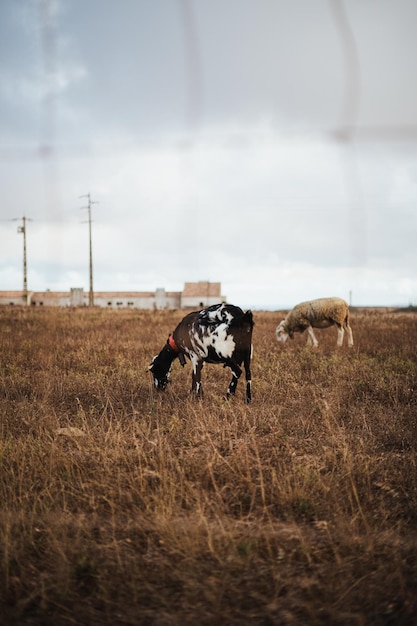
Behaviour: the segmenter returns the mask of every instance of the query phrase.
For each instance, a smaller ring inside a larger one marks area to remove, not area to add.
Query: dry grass
[[[223,399],[230,376],[228,370],[208,365],[203,369],[204,401],[190,399],[191,368],[174,365],[172,386],[162,395],[155,392],[146,368],[184,312],[74,310],[17,310],[4,308],[0,310],[1,351],[0,362],[0,620],[2,624],[183,625],[291,624],[398,625],[417,624],[417,529],[416,450],[417,316],[412,313],[352,314],[352,325],[356,346],[335,351],[336,330],[318,331],[320,346],[316,351],[304,347],[304,335],[283,347],[276,343],[274,333],[280,314],[255,313],[252,405],[244,404],[244,385],[241,381],[235,399]]]

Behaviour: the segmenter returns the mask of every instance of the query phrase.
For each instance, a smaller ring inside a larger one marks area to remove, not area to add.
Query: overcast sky
[[[228,301],[243,307],[277,309],[292,306],[301,300],[339,294],[355,305],[417,305],[417,1],[409,0],[2,0],[0,4],[0,290],[17,290],[23,287],[23,236],[16,231],[27,216],[28,290],[89,288],[88,226],[85,194],[92,194],[94,290],[181,290],[185,281],[219,280]]]

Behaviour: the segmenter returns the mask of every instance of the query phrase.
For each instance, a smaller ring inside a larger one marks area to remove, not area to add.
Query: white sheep
[[[349,308],[347,302],[340,298],[336,297],[328,297],[300,303],[295,306],[280,323],[276,329],[276,337],[279,342],[285,342],[289,337],[293,338],[294,332],[304,332],[306,329],[308,333],[307,345],[318,346],[318,342],[312,328],[326,328],[335,324],[338,328],[337,347],[342,347],[345,329],[347,332],[347,339],[348,347],[353,347],[353,337],[351,328],[349,324]]]

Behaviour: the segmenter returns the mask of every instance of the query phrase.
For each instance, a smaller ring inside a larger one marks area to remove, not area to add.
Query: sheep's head
[[[280,342],[285,343],[289,337],[293,338],[293,334],[288,328],[285,323],[285,320],[282,320],[276,329],[276,337],[278,342]]]
[[[171,369],[170,364],[167,369],[166,365],[161,358],[161,355],[156,355],[152,360],[149,366],[149,370],[153,376],[153,380],[155,388],[160,391],[164,391],[170,382],[170,373]]]

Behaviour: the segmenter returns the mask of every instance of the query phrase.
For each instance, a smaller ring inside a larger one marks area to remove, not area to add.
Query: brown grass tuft
[[[244,383],[239,384],[236,397],[228,402],[224,397],[230,377],[228,370],[206,364],[203,370],[204,401],[190,398],[191,368],[174,365],[171,385],[163,395],[154,391],[147,366],[183,315],[182,311],[20,310],[1,308],[0,313],[1,354],[0,359],[0,620],[2,624],[176,625],[301,624],[413,624],[417,622],[417,531],[416,446],[417,325],[415,313],[352,314],[355,348],[335,350],[332,330],[319,331],[319,350],[305,348],[303,335],[284,347],[277,344],[274,333],[280,314],[255,312],[252,405],[244,404]]]

